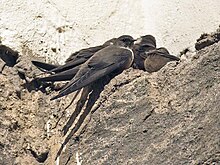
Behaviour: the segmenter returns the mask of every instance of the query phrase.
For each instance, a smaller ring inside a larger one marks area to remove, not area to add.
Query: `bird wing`
[[[63,65],[56,68],[52,70],[51,71],[56,73],[67,70],[82,64],[83,63],[87,61],[90,57],[94,55],[94,53],[98,51],[103,48],[105,47],[103,46],[95,46],[97,47],[86,48],[88,49],[83,49],[79,51],[74,53],[66,60],[66,64]]]
[[[157,54],[163,57],[167,58],[171,60],[178,61],[181,59],[177,57],[176,56],[165,53],[161,52],[158,52]]]
[[[60,91],[58,95],[52,98],[51,100],[53,100],[71,93],[83,87],[84,87],[100,78],[116,70],[122,70],[129,64],[127,63],[133,61],[132,56],[132,51],[129,50],[124,48],[120,48],[115,46],[110,46],[103,49],[98,52],[84,64],[82,65],[80,69],[72,80]]]
[[[153,56],[157,55],[167,58],[171,60],[179,61],[180,59],[177,57],[173,55],[170,55],[169,53],[156,49],[155,50],[151,50],[148,52],[141,53],[140,56],[146,59],[148,56],[155,55]]]
[[[71,54],[69,58],[67,58],[66,63],[70,61],[76,61],[82,58],[83,59],[87,59],[91,57],[94,53],[104,48],[104,46],[100,45],[102,46],[97,46],[84,49],[83,49],[72,54]]]

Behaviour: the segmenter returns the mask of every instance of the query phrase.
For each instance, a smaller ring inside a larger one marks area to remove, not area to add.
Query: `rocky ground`
[[[220,91],[220,57],[219,30],[212,34],[204,34],[197,40],[195,53],[184,51],[180,62],[171,62],[159,71],[151,74],[142,71],[131,69],[127,70],[112,80],[104,89],[92,108],[81,107],[80,92],[74,102],[70,104],[74,94],[56,101],[49,101],[56,92],[56,85],[46,87],[36,90],[37,83],[29,81],[41,72],[31,65],[30,60],[38,58],[25,46],[17,59],[16,52],[10,53],[17,63],[4,66],[6,60],[1,57],[11,51],[1,51],[0,78],[0,164],[6,165],[17,164],[25,165],[54,164],[56,155],[64,139],[70,139],[59,157],[59,164],[66,164],[70,165],[77,164],[144,164],[220,164]],[[65,136],[63,134],[62,129],[73,114],[78,116]],[[68,134],[75,129],[74,135],[69,138]],[[86,116],[82,126],[82,116]],[[77,112],[77,107],[84,110]],[[92,111],[87,116],[86,111]],[[90,100],[91,95],[85,97]]]

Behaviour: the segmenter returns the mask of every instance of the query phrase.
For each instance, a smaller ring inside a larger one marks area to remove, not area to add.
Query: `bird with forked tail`
[[[80,65],[84,63],[98,51],[110,45],[112,45],[118,42],[118,38],[112,38],[104,43],[103,45],[89,48],[83,49],[74,53],[67,59],[65,64],[63,65],[55,65],[33,60],[32,62],[36,67],[42,71],[47,73],[51,73],[52,74],[48,76],[43,78],[39,78],[39,81],[49,81],[47,82],[64,81],[71,80],[75,75],[80,67]]]
[[[128,68],[132,65],[134,59],[134,55],[132,50],[130,48],[135,40],[130,36],[128,35],[124,35],[120,37],[119,37],[117,41],[114,44],[104,48],[94,54],[91,58],[81,65],[78,71],[74,77],[71,80],[59,93],[59,94],[51,99],[52,100],[62,97],[84,87],[109,74],[119,74],[124,70]]]

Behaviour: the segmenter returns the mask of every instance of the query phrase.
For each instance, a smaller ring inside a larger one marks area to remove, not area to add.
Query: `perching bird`
[[[61,72],[66,70],[71,69],[76,66],[80,65],[88,60],[93,54],[102,49],[110,45],[114,44],[114,43],[117,39],[118,38],[114,38],[107,41],[102,45],[88,48],[82,49],[70,55],[70,56],[66,61],[64,65],[54,65],[38,61],[34,61],[34,59],[32,62],[36,67],[43,71],[49,72],[52,73],[52,72],[56,73]]]
[[[77,55],[73,56],[73,54],[70,56],[68,61],[66,64],[59,66],[54,65],[41,62],[37,61],[33,61],[31,62],[41,70],[44,68],[43,70],[49,71],[50,73],[55,72],[55,74],[50,75],[46,77],[40,78],[37,80],[40,81],[54,82],[57,81],[64,81],[71,80],[75,75],[79,69],[81,64],[77,65],[76,66],[78,60],[82,61],[82,60],[87,61],[84,57],[88,57],[88,55],[86,55],[86,51],[91,57],[93,55],[90,50],[94,48],[95,48],[94,46],[93,48],[83,49],[77,54],[78,53],[73,53]],[[105,42],[103,45],[110,45],[117,44],[123,36],[119,36],[121,37],[111,39]],[[70,57],[73,60],[71,61],[70,62]],[[81,60],[80,60],[80,56],[83,59]],[[100,47],[99,45],[98,47]],[[75,60],[74,58],[75,56]]]
[[[71,93],[86,86],[103,77],[109,74],[119,74],[124,70],[128,68],[132,65],[134,59],[134,55],[132,50],[130,48],[135,40],[130,36],[129,35],[125,35],[118,38],[116,43],[107,47],[104,48],[97,52],[88,60],[84,63],[83,63],[74,77],[59,93],[59,94],[51,99],[52,100],[62,97]]]
[[[169,54],[168,50],[166,48],[162,47],[161,48],[157,48],[157,49],[139,54],[145,58],[144,63],[144,65],[145,71],[149,72],[149,73],[158,71],[159,70],[169,62],[172,61],[177,61],[181,60],[177,57]]]
[[[117,41],[118,43],[119,38],[123,38],[122,36],[118,38],[114,38],[107,41],[101,46],[86,48],[88,49],[83,49],[75,53],[74,53],[66,60],[67,62],[66,64],[58,66],[38,61],[32,61],[32,62],[36,67],[45,72],[52,73],[56,73],[43,78],[40,78],[37,80],[42,81],[54,82],[57,81],[65,81],[70,80],[74,77],[78,70],[81,64],[87,61],[93,54],[101,49],[110,45],[116,44]]]
[[[156,48],[156,39],[151,35],[146,35],[144,36],[140,36],[142,37],[138,38],[134,45],[132,49],[134,53],[134,62],[133,66],[136,70],[137,69],[145,70],[144,66],[144,62],[145,58],[141,56],[142,53],[147,52],[151,50],[157,49]]]

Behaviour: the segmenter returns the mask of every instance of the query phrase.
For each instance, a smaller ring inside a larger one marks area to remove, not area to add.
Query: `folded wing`
[[[93,82],[104,76],[109,74],[115,71],[122,71],[127,68],[131,65],[133,59],[133,55],[132,51],[129,50],[124,48],[117,47],[113,45],[108,47],[107,47],[99,51],[85,63],[81,66],[79,70],[73,79],[69,82],[65,88],[61,90],[59,94],[51,99],[52,100],[64,96],[73,92],[83,87],[84,87]]]

